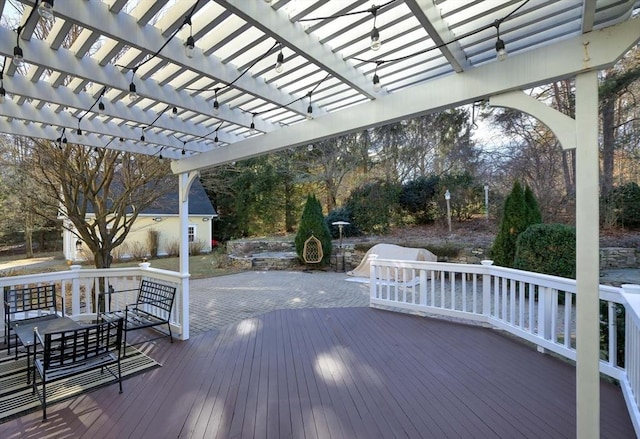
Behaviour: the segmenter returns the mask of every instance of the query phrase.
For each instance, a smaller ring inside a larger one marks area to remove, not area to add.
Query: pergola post
[[[564,149],[576,148],[576,231],[577,235],[576,262],[577,301],[576,312],[576,336],[577,340],[576,381],[577,437],[588,439],[598,438],[600,434],[599,359],[599,162],[598,135],[598,93],[597,70],[576,75],[576,109],[575,120],[518,90],[490,97],[490,105],[517,109],[531,115],[547,125],[554,133]]]
[[[599,160],[598,137],[598,92],[597,71],[578,74],[576,80],[576,223],[577,240],[576,255],[577,315],[576,320],[577,356],[576,361],[577,437],[586,439],[599,438],[600,434],[599,319]]]
[[[182,281],[181,290],[181,301],[179,308],[181,313],[180,318],[180,322],[182,326],[182,339],[185,340],[189,338],[189,246],[188,236],[189,222],[189,207],[188,198],[190,187],[194,180],[199,174],[196,170],[191,172],[178,174],[179,182],[179,202],[180,234],[180,246],[179,269]]]

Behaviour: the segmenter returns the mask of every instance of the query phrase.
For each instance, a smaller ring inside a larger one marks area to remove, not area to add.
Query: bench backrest
[[[58,310],[56,299],[55,284],[46,285],[16,289],[4,290],[5,319],[13,322],[15,314],[24,313],[25,317],[30,311],[47,311],[50,313],[56,313]]]
[[[172,309],[174,299],[176,291],[176,287],[174,286],[166,285],[143,279],[141,283],[136,303],[138,307],[145,305],[157,308],[170,314]]]
[[[43,343],[43,367],[45,371],[60,368],[68,368],[70,373],[81,371],[72,369],[76,363],[81,370],[84,364],[91,364],[90,360],[110,354],[116,359],[120,356],[123,326],[123,318],[112,320],[106,320],[94,325],[82,327],[78,329],[45,333]]]

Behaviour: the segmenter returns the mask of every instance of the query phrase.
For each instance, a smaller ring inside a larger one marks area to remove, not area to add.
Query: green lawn
[[[220,252],[211,252],[213,253],[193,256],[189,256],[189,270],[192,279],[207,278],[240,272],[241,270],[227,266],[226,261],[226,256]],[[54,259],[49,261],[45,264],[31,266],[27,265],[23,266],[15,266],[11,268],[0,270],[0,277],[33,274],[69,270],[68,266],[65,260],[54,258],[59,254],[36,254],[35,258],[49,257]],[[153,259],[149,261],[154,268],[178,271],[179,267],[179,257],[167,257],[165,258]],[[133,267],[138,265],[141,261],[127,261],[129,262],[116,263],[112,264],[112,268],[125,267]],[[0,263],[21,259],[21,256],[0,257]],[[86,264],[85,267],[90,268],[94,268],[92,264]],[[23,259],[28,264],[29,260]]]

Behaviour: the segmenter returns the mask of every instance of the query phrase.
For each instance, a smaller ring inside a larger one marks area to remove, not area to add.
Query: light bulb
[[[373,79],[373,87],[375,92],[379,92],[381,89],[382,88],[379,77],[377,74],[374,74]]]
[[[129,99],[133,101],[134,100],[138,98],[138,96],[135,84],[132,82],[131,81],[129,88]]]
[[[195,42],[193,36],[189,36],[185,44],[185,53],[188,58],[193,58],[194,52]]]
[[[504,61],[507,57],[507,52],[506,50],[504,41],[502,39],[498,38],[495,45],[496,50],[497,54],[497,60],[500,61]]]
[[[4,87],[0,86],[0,104],[2,104],[5,102],[6,98],[6,91]]]
[[[53,10],[53,6],[54,0],[41,0],[38,6],[38,12],[40,16],[44,19],[48,21],[53,21],[54,19]]]
[[[105,106],[103,102],[101,100],[98,105],[99,114],[104,115],[105,110]]]
[[[215,98],[213,104],[213,109],[215,115],[219,114],[219,104],[217,98]]]
[[[214,139],[214,143],[217,144],[219,143],[219,140],[217,134]]]
[[[255,134],[256,130],[255,129],[255,123],[252,121],[250,125],[250,134]]]
[[[278,73],[282,73],[283,70],[284,58],[282,51],[280,51],[277,57],[277,60],[275,66],[275,71]]]
[[[15,46],[13,51],[14,55],[13,58],[13,62],[16,67],[22,67],[24,63],[23,51],[19,46]]]
[[[172,119],[174,119],[178,116],[177,115],[178,112],[176,107],[173,107],[171,113],[171,115],[170,115]]]
[[[186,153],[185,149],[183,148],[181,152],[182,155],[185,155]]]
[[[84,135],[83,134],[82,130],[78,127],[78,129],[76,131],[76,135],[80,136]]]
[[[161,152],[159,155],[159,160],[163,160],[163,156]]]
[[[306,116],[307,120],[312,120],[313,118],[313,109],[311,105],[310,103],[307,109],[307,114]]]
[[[141,139],[139,140],[144,142],[145,141],[145,137],[143,133],[140,138]]]
[[[381,45],[380,37],[378,29],[374,26],[371,32],[371,41],[370,46],[371,50],[376,51],[380,49]]]

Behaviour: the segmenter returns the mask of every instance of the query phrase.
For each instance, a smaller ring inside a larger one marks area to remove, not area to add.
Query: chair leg
[[[121,367],[121,363],[119,360],[117,363],[118,371],[119,394],[123,393],[122,384]]]
[[[171,328],[169,323],[167,323],[168,327],[169,334],[170,338],[170,342],[173,343],[172,333]]]
[[[46,379],[44,375],[42,378],[42,399],[43,417],[42,422],[46,421],[47,417],[46,412]]]

